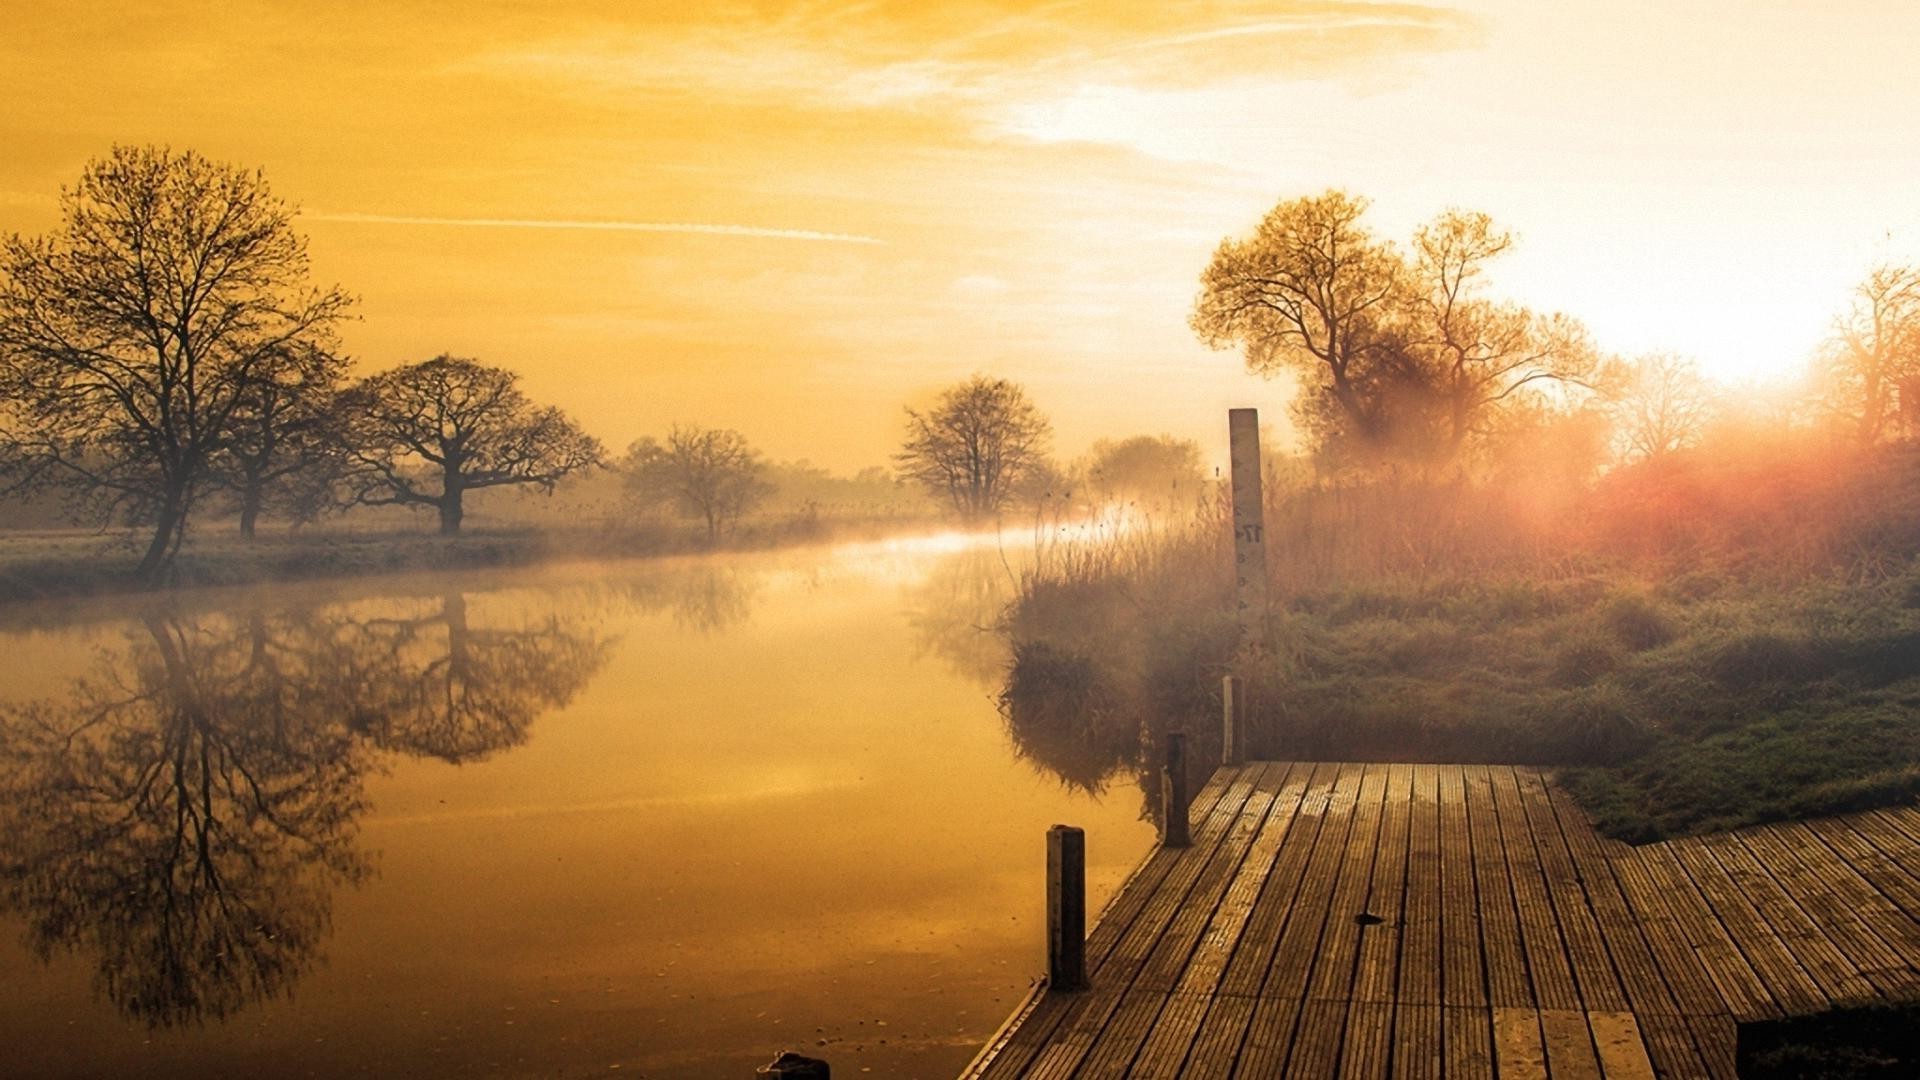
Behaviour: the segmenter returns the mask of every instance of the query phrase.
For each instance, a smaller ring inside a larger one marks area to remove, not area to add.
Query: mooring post
[[[1242,692],[1239,677],[1228,675],[1222,678],[1222,743],[1221,760],[1223,765],[1239,765],[1243,760],[1243,749],[1240,742],[1244,735],[1240,715],[1242,704]]]
[[[1167,733],[1165,744],[1165,762],[1162,773],[1162,846],[1172,848],[1188,847],[1191,843],[1189,829],[1189,795],[1186,768],[1185,733],[1176,731]]]
[[[774,1061],[756,1070],[756,1076],[774,1078],[778,1080],[830,1080],[830,1068],[828,1063],[822,1060],[810,1058],[790,1051],[783,1051]]]
[[[1242,644],[1257,642],[1264,631],[1268,590],[1258,418],[1257,409],[1243,408],[1229,410],[1231,504],[1234,534],[1237,621]]]
[[[1050,991],[1075,992],[1087,988],[1085,965],[1086,911],[1084,831],[1078,827],[1056,824],[1050,828],[1047,837],[1047,891],[1048,987]]]

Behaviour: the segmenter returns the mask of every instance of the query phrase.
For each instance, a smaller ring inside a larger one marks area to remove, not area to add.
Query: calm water
[[[1057,820],[1086,826],[1094,903],[1112,891],[1151,842],[1137,786],[1121,777],[1097,796],[1020,757],[990,698],[1003,661],[997,641],[979,630],[1006,592],[1010,574],[996,546],[948,539],[730,558],[198,595],[4,613],[0,732],[0,1074],[186,1076],[345,1075],[746,1077],[783,1047],[827,1057],[838,1075],[950,1077],[974,1054],[1042,967],[1044,829]]]

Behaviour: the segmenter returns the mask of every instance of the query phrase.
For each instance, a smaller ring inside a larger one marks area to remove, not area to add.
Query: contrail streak
[[[546,219],[452,218],[388,215],[351,212],[310,212],[300,215],[307,220],[353,223],[478,228],[502,228],[696,234],[870,245],[884,244],[879,238],[852,234],[728,224]]]

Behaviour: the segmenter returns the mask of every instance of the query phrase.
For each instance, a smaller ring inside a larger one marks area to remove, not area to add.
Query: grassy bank
[[[1466,485],[1364,493],[1290,493],[1268,507],[1276,601],[1263,651],[1239,651],[1229,606],[1224,526],[1216,518],[1039,560],[1008,620],[1016,657],[1002,701],[1022,750],[1075,782],[1139,761],[1142,732],[1182,723],[1203,746],[1216,737],[1219,675],[1234,672],[1249,686],[1252,750],[1261,756],[1359,760],[1484,761],[1567,766],[1562,778],[1608,833],[1636,841],[1910,800],[1920,789],[1920,517],[1906,492],[1920,489],[1914,457],[1903,452],[1854,461],[1819,484],[1798,457],[1741,464],[1737,472],[1621,477],[1567,511],[1538,517],[1529,503]]]
[[[676,523],[643,521],[608,525],[500,526],[471,528],[452,538],[408,528],[365,530],[329,529],[265,532],[252,542],[224,532],[191,535],[173,563],[168,583],[175,588],[246,585],[455,570],[512,568],[572,560],[650,557],[720,550],[752,550],[925,531],[939,524],[929,518],[838,519],[795,517],[745,523],[715,546],[699,532]],[[75,531],[0,531],[0,603],[104,595],[137,590],[132,573],[144,535]]]

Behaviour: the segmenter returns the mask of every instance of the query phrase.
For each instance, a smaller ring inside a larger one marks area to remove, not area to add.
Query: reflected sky
[[[0,1027],[9,1067],[36,1074],[252,1075],[297,1065],[316,1074],[574,1075],[620,1067],[654,1077],[741,1074],[788,1046],[887,1076],[950,1076],[998,1024],[1042,963],[1043,832],[1055,820],[1087,826],[1095,892],[1114,889],[1150,840],[1131,784],[1099,801],[1016,756],[991,698],[1005,660],[992,628],[1014,564],[993,541],[944,541],[360,585],[334,596],[310,590],[195,596],[121,620],[49,621],[0,641],[36,671],[4,690],[5,829],[0,858]]]

